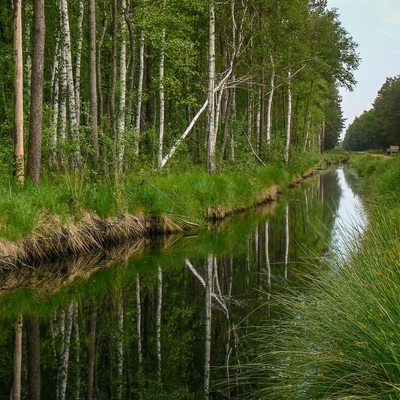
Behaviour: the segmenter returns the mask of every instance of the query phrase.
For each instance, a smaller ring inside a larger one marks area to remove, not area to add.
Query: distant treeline
[[[343,149],[359,151],[373,149],[384,149],[392,145],[400,145],[400,75],[392,78],[388,78],[379,91],[371,109],[364,112],[361,116],[356,117],[348,129],[343,144]]]

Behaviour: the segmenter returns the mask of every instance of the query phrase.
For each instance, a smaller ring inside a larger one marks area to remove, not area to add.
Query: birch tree
[[[98,169],[99,157],[98,132],[98,113],[97,90],[97,86],[96,43],[96,7],[95,0],[89,0],[89,8],[88,12],[89,22],[89,100],[90,104],[89,109],[91,129],[91,139],[93,154],[93,165],[94,169]]]
[[[215,103],[214,105],[215,95],[214,91],[215,85],[215,73],[216,75],[215,66],[215,9],[214,0],[210,0],[209,7],[209,42],[208,55],[209,59],[208,82],[208,156],[207,154],[208,172],[213,175],[216,171],[216,145],[217,133],[215,125]]]

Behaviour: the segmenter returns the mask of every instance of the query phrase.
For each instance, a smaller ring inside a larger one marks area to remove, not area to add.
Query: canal
[[[344,257],[365,227],[366,221],[357,188],[357,179],[350,170],[340,168],[323,172],[282,196],[279,201],[233,217],[195,233],[125,244],[100,253],[60,260],[52,264],[27,267],[17,271],[7,271],[0,276],[0,399],[10,399],[16,350],[21,350],[21,398],[30,399],[30,384],[40,369],[42,399],[217,399],[228,398],[245,390],[236,379],[237,366],[246,362],[247,335],[261,322],[279,313],[279,309],[270,306],[271,298],[301,285],[306,274],[318,272],[321,257]]]

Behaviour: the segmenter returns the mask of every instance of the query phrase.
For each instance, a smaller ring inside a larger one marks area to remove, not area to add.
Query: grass
[[[63,176],[51,179],[43,179],[39,186],[27,183],[22,187],[10,181],[4,180],[0,183],[0,238],[12,241],[20,240],[29,235],[51,233],[54,226],[75,224],[82,220],[86,214],[91,214],[104,218],[114,218],[122,214],[159,214],[177,215],[193,222],[202,223],[210,211],[220,209],[230,212],[253,206],[258,196],[272,185],[278,185],[283,189],[291,179],[291,175],[283,169],[268,167],[254,167],[253,171],[238,174],[230,171],[217,175],[209,175],[204,172],[196,170],[181,174],[136,175],[126,177],[119,183],[89,179],[85,173],[77,177]]]
[[[321,273],[311,278],[307,289],[277,298],[273,302],[283,310],[279,319],[267,322],[259,329],[255,339],[256,343],[252,362],[248,364],[243,373],[243,381],[253,387],[245,398],[272,399],[400,399],[400,298],[398,294],[400,286],[400,259],[399,254],[400,232],[400,163],[396,157],[384,160],[368,155],[351,160],[364,175],[363,191],[368,197],[370,219],[368,229],[361,240],[355,238],[348,243],[350,256],[332,260],[324,260]]]

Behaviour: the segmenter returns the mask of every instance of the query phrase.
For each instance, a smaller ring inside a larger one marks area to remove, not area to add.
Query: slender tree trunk
[[[99,157],[98,132],[98,113],[97,90],[97,76],[96,53],[96,9],[95,0],[89,0],[89,66],[89,96],[90,106],[89,110],[91,129],[91,140],[93,152],[93,166],[96,171],[98,169]]]
[[[139,59],[139,77],[137,93],[138,100],[137,101],[136,113],[135,134],[134,144],[135,148],[135,155],[137,158],[139,154],[140,138],[141,117],[142,109],[143,86],[144,82],[144,63],[145,65],[144,56],[144,33],[142,32],[140,40]]]
[[[21,400],[21,385],[22,363],[22,337],[23,319],[21,314],[17,319],[15,326],[14,346],[13,359],[13,373],[12,396],[12,400]]]
[[[286,137],[286,142],[284,158],[286,164],[287,163],[289,162],[290,149],[291,139],[291,135],[292,113],[292,96],[291,83],[292,81],[291,70],[289,67],[288,74],[288,103],[287,116]]]
[[[75,171],[81,166],[81,155],[79,143],[79,128],[77,116],[77,106],[73,73],[70,29],[67,0],[61,0],[61,20],[63,24],[64,41],[65,59],[65,64],[66,68],[69,103],[70,131],[74,149],[72,157],[72,166]]]
[[[217,135],[215,127],[215,107],[214,103],[215,95],[214,91],[215,83],[215,13],[214,0],[210,0],[209,9],[209,61],[208,84],[208,155],[207,159],[208,165],[208,172],[213,175],[216,171],[216,135]]]
[[[131,2],[132,1],[128,0],[125,15],[125,21],[127,25],[128,29],[130,42],[129,41],[130,47],[129,74],[128,94],[127,115],[127,122],[128,128],[131,128],[133,123],[132,118],[133,114],[132,109],[134,89],[135,67],[135,41],[134,30],[132,22],[129,16],[129,11],[131,6]]]
[[[123,164],[125,149],[125,129],[126,107],[126,76],[127,72],[126,59],[126,34],[127,32],[125,18],[126,1],[122,0],[122,18],[120,18],[120,25],[121,23],[120,32],[121,41],[120,56],[120,92],[117,129],[117,172],[120,174],[123,170]]]
[[[268,98],[267,112],[266,131],[266,137],[268,149],[269,152],[269,150],[271,138],[272,116],[272,111],[273,101],[275,90],[275,73],[276,75],[273,56],[271,55],[270,57],[272,69],[270,81],[270,90]]]
[[[57,135],[57,131],[59,118],[59,114],[60,90],[60,64],[59,60],[60,56],[59,52],[60,50],[60,39],[57,34],[56,43],[52,72],[51,87],[53,91],[52,106],[52,124],[50,136],[49,140],[50,158],[50,166],[55,167],[57,160],[57,154],[56,152],[58,139]]]
[[[27,353],[28,375],[28,392],[30,400],[41,400],[41,380],[40,357],[40,325],[38,317],[30,317],[26,319],[25,324],[27,344]],[[33,78],[31,82],[34,82]]]
[[[163,159],[163,144],[164,136],[165,114],[165,105],[164,82],[164,75],[165,53],[166,31],[165,27],[163,27],[162,34],[161,51],[160,58],[159,77],[160,81],[159,86],[160,106],[159,119],[159,130],[158,153],[158,168],[161,168],[162,163]],[[166,0],[164,0],[163,6],[165,12],[166,6]]]
[[[320,136],[319,140],[320,144],[320,154],[324,154],[325,148],[324,149],[325,141],[325,135],[326,125],[325,120],[324,118],[322,125],[322,127],[320,131]]]
[[[76,375],[75,391],[74,398],[76,400],[80,400],[80,391],[81,381],[80,377],[81,369],[80,356],[81,346],[80,341],[79,318],[79,314],[78,303],[74,301],[74,313],[73,324],[75,340],[76,353],[75,354],[75,365],[77,366]]]
[[[22,184],[24,181],[24,138],[23,91],[23,58],[22,35],[22,0],[14,0],[13,4],[14,32],[14,130],[14,145],[15,179]]]
[[[80,125],[81,103],[80,99],[81,95],[80,96],[81,82],[81,63],[82,55],[83,33],[83,28],[84,8],[84,4],[83,0],[79,0],[79,10],[77,32],[77,50],[76,55],[75,78],[75,85],[76,107],[76,115],[78,127]]]
[[[41,159],[42,135],[43,98],[44,55],[45,43],[45,0],[34,0],[33,4],[34,10],[34,25],[32,68],[31,91],[30,118],[29,143],[27,162],[27,178],[33,182],[38,184],[40,179]]]
[[[67,74],[65,62],[63,60],[62,64],[60,80],[60,120],[59,135],[61,142],[61,144],[65,144],[66,139],[67,135]],[[65,153],[61,154],[61,164],[66,164]],[[63,59],[65,55],[64,48],[62,51]]]

